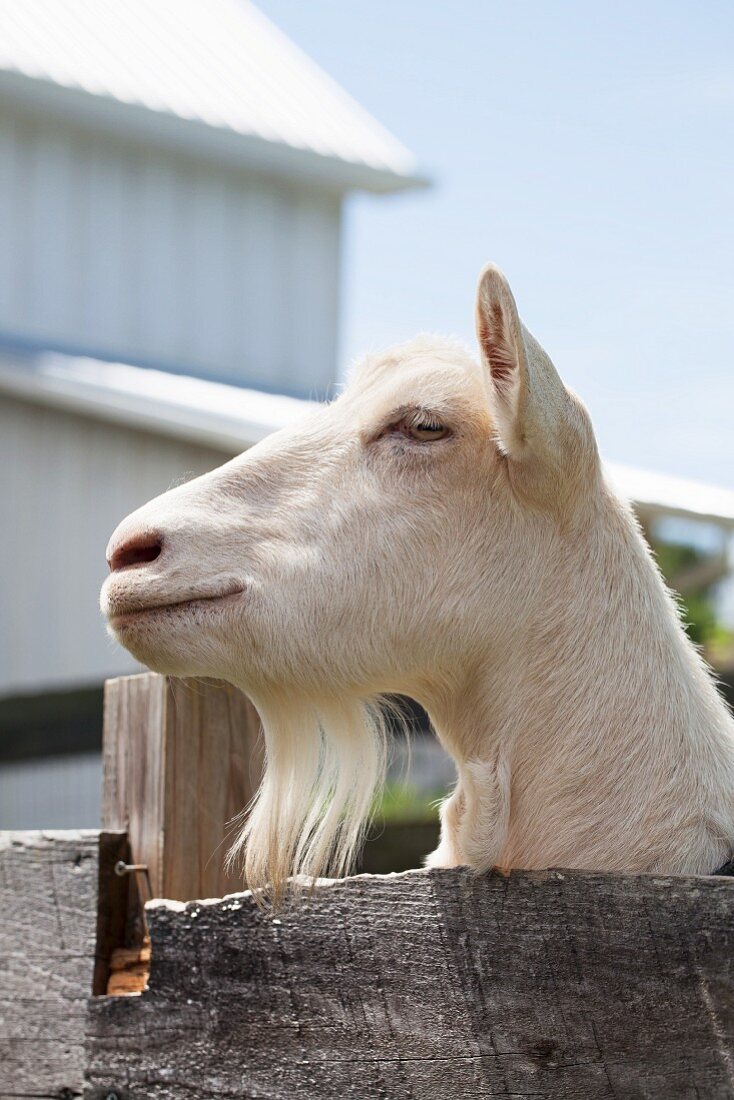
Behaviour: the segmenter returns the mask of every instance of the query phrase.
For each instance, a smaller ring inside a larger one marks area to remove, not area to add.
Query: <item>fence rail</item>
[[[139,904],[113,870],[117,859],[138,859],[141,836],[153,838],[166,866],[167,840],[157,827],[137,832],[131,826],[142,811],[134,785],[127,791],[130,833],[1,834],[0,851],[0,1099],[31,1097],[137,1100],[208,1100],[212,1098],[458,1100],[527,1097],[733,1100],[734,1096],[734,881],[723,878],[593,874],[558,870],[476,876],[465,870],[410,872],[321,883],[275,915],[258,908],[247,893],[209,901],[154,901],[146,908],[153,949],[149,986],[140,996],[104,996],[112,951],[138,932],[128,907]],[[179,711],[174,726],[170,714],[152,729],[166,729],[164,761],[183,760],[169,740],[190,727]],[[180,689],[174,684],[148,679],[160,701]],[[154,790],[166,792],[165,766]],[[126,710],[139,732],[140,710]],[[205,836],[188,811],[188,827]]]

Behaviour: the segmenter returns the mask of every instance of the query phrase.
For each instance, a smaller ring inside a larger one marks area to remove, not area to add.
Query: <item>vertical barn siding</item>
[[[0,332],[124,359],[156,361],[235,381],[305,394],[325,389],[335,377],[340,247],[340,195],[157,153],[7,110],[0,110]]]
[[[3,396],[0,400],[0,512],[9,518],[0,541],[0,575],[13,580],[4,586],[2,604],[3,629],[0,633],[0,695],[77,684],[95,683],[110,675],[139,670],[133,659],[107,637],[98,608],[99,589],[107,572],[104,557],[105,546],[116,524],[132,510],[181,481],[210,470],[230,458],[231,454],[146,433]]]

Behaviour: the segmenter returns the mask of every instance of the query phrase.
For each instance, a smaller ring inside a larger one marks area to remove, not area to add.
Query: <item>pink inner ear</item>
[[[511,339],[506,329],[504,316],[501,305],[496,301],[491,304],[491,322],[483,311],[480,314],[478,325],[480,343],[494,382],[499,392],[508,392],[512,387],[517,366],[517,357]]]

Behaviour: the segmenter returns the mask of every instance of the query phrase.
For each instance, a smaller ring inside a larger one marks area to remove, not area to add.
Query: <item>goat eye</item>
[[[420,443],[429,443],[443,439],[451,435],[453,431],[433,415],[424,411],[417,410],[410,414],[405,415],[389,424],[378,434],[377,438],[388,436],[396,437],[397,436],[413,440]]]
[[[430,442],[444,438],[449,434],[449,429],[445,426],[439,423],[430,421],[418,421],[418,422],[406,425],[406,430],[410,437],[419,442]]]

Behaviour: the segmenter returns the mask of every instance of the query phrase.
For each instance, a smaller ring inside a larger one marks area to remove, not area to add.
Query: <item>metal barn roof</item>
[[[314,402],[138,367],[52,353],[29,356],[0,355],[0,392],[162,434],[181,438],[235,453],[258,442],[271,432],[290,425],[316,406]],[[616,490],[648,516],[665,515],[710,522],[734,532],[734,491],[674,476],[607,462],[606,471]]]
[[[0,0],[0,94],[76,121],[108,130],[126,130],[149,140],[191,150],[216,159],[309,175],[342,188],[359,187],[382,192],[418,185],[413,156],[247,0]]]

